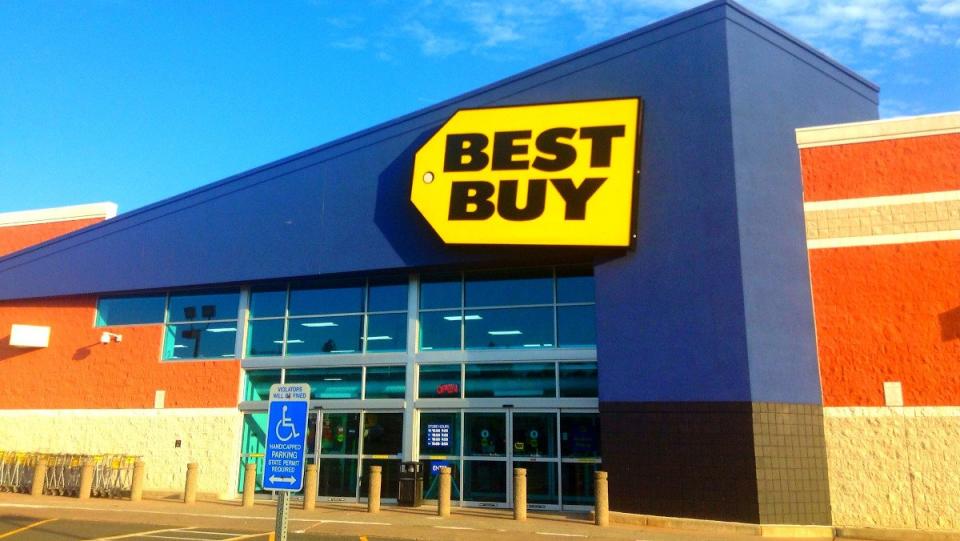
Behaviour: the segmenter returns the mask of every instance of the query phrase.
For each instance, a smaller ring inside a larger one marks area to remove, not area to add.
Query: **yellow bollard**
[[[257,467],[256,462],[250,461],[245,464],[243,489],[242,498],[242,507],[253,507],[254,505],[255,498]]]
[[[316,498],[318,491],[318,472],[316,464],[307,464],[305,468],[304,491],[304,495],[303,510],[311,510],[315,509],[316,502]]]
[[[187,504],[192,504],[196,502],[197,487],[198,481],[198,463],[189,463],[187,466],[186,480],[185,484],[184,497],[183,501]]]
[[[527,486],[526,469],[522,468],[514,468],[514,519],[520,521],[526,520],[527,516]]]
[[[368,503],[368,513],[378,513],[380,509],[381,484],[382,480],[382,466],[369,466],[369,480]]]
[[[594,472],[595,492],[595,524],[599,526],[609,526],[608,476],[607,472],[601,471]]]
[[[438,516],[443,517],[449,517],[451,505],[450,501],[451,497],[451,475],[452,469],[449,467],[441,467],[440,471],[438,493]]]
[[[89,459],[85,459],[81,467],[81,472],[79,486],[78,498],[82,500],[90,499],[93,482],[93,473],[94,467],[93,462]]]
[[[134,464],[131,486],[131,492],[130,497],[131,501],[142,501],[143,483],[145,472],[145,463],[141,460],[137,460]]]
[[[46,458],[44,457],[39,459],[35,467],[32,480],[30,496],[39,496],[43,494],[46,475],[48,466]]]

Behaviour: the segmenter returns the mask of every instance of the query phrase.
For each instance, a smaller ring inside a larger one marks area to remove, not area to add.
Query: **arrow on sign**
[[[296,481],[296,477],[278,477],[271,475],[269,479],[271,483],[282,482],[289,483],[287,484],[292,484]]]

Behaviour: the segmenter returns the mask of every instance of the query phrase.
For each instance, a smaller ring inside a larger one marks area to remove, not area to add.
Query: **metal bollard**
[[[40,458],[35,466],[32,481],[30,496],[39,496],[43,494],[46,475],[48,466],[45,458]]]
[[[438,493],[438,516],[443,517],[450,517],[451,481],[451,475],[452,469],[449,467],[441,467],[440,471]]]
[[[368,503],[368,513],[378,513],[380,509],[381,483],[382,479],[382,466],[369,466],[369,480]]]
[[[131,485],[131,490],[130,497],[131,501],[142,501],[143,483],[145,472],[145,463],[141,460],[137,460],[134,464]]]
[[[254,507],[256,484],[257,466],[255,462],[252,461],[245,464],[243,489],[242,498],[242,507]]]
[[[186,480],[185,484],[184,497],[183,501],[187,504],[192,504],[196,502],[196,498],[198,479],[198,463],[189,463],[187,466]]]
[[[527,516],[527,484],[526,469],[522,468],[514,468],[514,500],[513,504],[514,510],[514,519],[520,521],[526,520]]]
[[[303,510],[311,510],[315,509],[316,502],[316,498],[318,491],[318,472],[316,464],[307,464],[305,468],[304,491],[304,495]]]
[[[83,500],[90,499],[93,482],[94,465],[92,461],[87,459],[82,463],[79,485],[78,498]]]
[[[609,526],[609,510],[608,487],[608,473],[604,471],[594,471],[595,495],[595,524],[599,526]]]

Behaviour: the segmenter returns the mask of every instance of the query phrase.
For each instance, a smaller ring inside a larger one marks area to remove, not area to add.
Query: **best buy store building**
[[[141,453],[147,461],[147,490],[180,490],[186,463],[200,462],[200,490],[234,497],[243,463],[264,450],[266,390],[279,381],[311,384],[311,457],[319,466],[320,500],[362,500],[368,465],[384,465],[384,497],[396,497],[395,477],[400,461],[424,461],[426,498],[434,497],[432,466],[453,466],[454,498],[464,505],[509,506],[512,467],[527,468],[530,504],[556,510],[592,505],[592,471],[608,470],[613,510],[767,523],[830,523],[831,519],[795,127],[877,118],[877,88],[735,4],[720,0],[410,115],[126,214],[0,259],[0,329],[24,324],[50,329],[45,347],[0,346],[0,442],[17,450]]]

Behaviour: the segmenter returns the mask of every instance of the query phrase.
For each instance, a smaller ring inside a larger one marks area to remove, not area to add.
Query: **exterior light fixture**
[[[108,332],[103,332],[100,337],[100,344],[108,344],[112,341],[118,343],[122,341],[122,335],[120,334]]]

